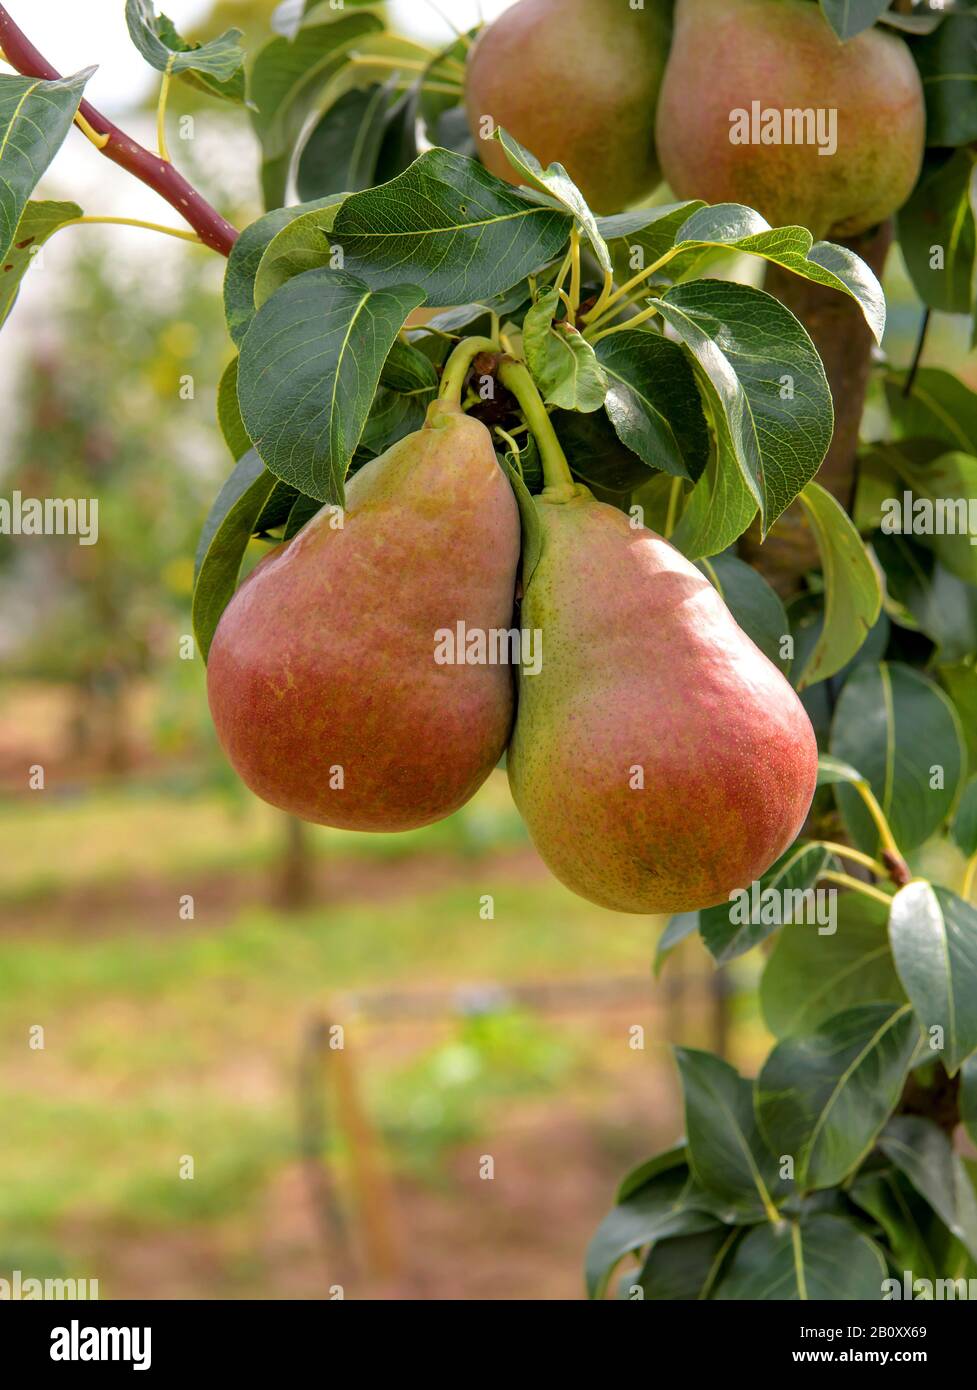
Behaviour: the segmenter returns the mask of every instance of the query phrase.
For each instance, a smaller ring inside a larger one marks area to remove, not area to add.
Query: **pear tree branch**
[[[143,147],[84,99],[78,107],[84,130],[102,154],[160,194],[194,230],[199,240],[224,256],[228,255],[238,233],[167,160]],[[11,18],[5,6],[0,5],[0,47],[11,67],[23,75],[48,80],[57,80],[61,75],[31,43]]]

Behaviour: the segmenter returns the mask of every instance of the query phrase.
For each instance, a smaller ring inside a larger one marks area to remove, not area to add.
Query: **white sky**
[[[86,87],[86,98],[149,146],[154,142],[153,118],[148,112],[126,113],[158,89],[159,78],[133,49],[124,20],[125,0],[3,0],[11,16],[49,62],[65,75],[97,63],[98,69]],[[74,237],[98,237],[123,259],[137,264],[150,258],[161,267],[194,251],[177,241],[130,227],[101,226],[74,229],[54,237],[23,284],[17,305],[0,334],[0,418],[10,411],[16,392],[16,375],[25,339],[44,331],[45,306],[61,271],[69,265]],[[171,208],[151,190],[103,158],[87,140],[71,136],[43,177],[36,197],[75,199],[88,214],[134,217],[182,227]],[[441,0],[393,0],[390,19],[402,31],[433,42],[450,43],[452,29],[436,8],[462,29],[473,26],[480,13],[490,20],[515,0]],[[255,215],[261,210],[257,200],[258,151],[245,116],[241,117],[241,134],[230,156],[231,170],[242,181],[242,198],[255,197]],[[156,0],[156,6],[182,30],[209,11],[208,0]],[[200,147],[206,149],[208,123],[197,122]],[[224,142],[215,149],[215,158],[229,157]],[[4,467],[4,449],[0,441],[0,477]]]
[[[66,74],[96,63],[100,66],[85,92],[94,105],[112,115],[144,97],[159,81],[131,47],[124,19],[124,0],[4,0],[11,17],[52,64]],[[391,18],[399,30],[449,42],[452,31],[428,0],[392,0]],[[157,10],[163,10],[181,30],[208,12],[208,0],[157,0]],[[435,0],[436,6],[460,28],[467,28],[477,21],[479,0]],[[514,0],[480,0],[484,17],[493,18]]]

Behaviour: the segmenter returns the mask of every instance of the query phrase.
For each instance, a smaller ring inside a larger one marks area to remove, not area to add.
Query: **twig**
[[[932,312],[931,308],[927,305],[923,315],[913,359],[903,390],[903,397],[908,398],[911,394],[920,365],[927,338]]]
[[[196,232],[202,242],[223,255],[228,255],[238,233],[171,164],[164,162],[159,155],[144,148],[84,99],[78,110],[96,137],[105,137],[101,153],[160,194]],[[59,79],[61,75],[36,49],[13,21],[4,6],[0,5],[0,45],[10,65],[23,75],[51,81]]]
[[[81,216],[65,221],[59,225],[58,230],[68,226],[106,224],[136,227],[154,231],[197,244],[204,244],[196,233],[139,219],[110,216]]]

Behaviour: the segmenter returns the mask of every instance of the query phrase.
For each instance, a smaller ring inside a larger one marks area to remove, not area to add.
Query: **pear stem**
[[[822,840],[818,842],[822,848],[830,852],[837,857],[857,863],[870,870],[883,880],[888,877],[888,870],[884,864],[870,856],[856,849],[832,841]]]
[[[495,428],[495,432],[508,446],[513,456],[514,465],[519,473],[520,477],[524,477],[524,472],[521,459],[521,450],[519,444],[509,432],[497,425]]]
[[[481,352],[494,352],[498,350],[497,343],[488,338],[475,337],[463,340],[451,353],[445,365],[439,391],[439,399],[461,404],[463,390],[472,362]]]
[[[656,316],[659,312],[657,307],[651,306],[640,313],[633,318],[595,332],[592,327],[586,330],[584,335],[594,345],[606,337],[622,331],[636,328]]]
[[[667,513],[665,524],[665,539],[670,539],[674,531],[677,520],[678,506],[682,491],[682,478],[676,477],[672,482],[670,489]]]
[[[585,321],[591,327],[595,327],[598,320],[608,316],[612,308],[614,308],[634,290],[648,280],[659,270],[678,254],[678,248],[674,247],[651,265],[641,270],[607,297],[603,304],[599,301],[585,317]]]
[[[581,259],[581,240],[579,232],[575,226],[571,234],[571,277],[569,294],[572,307],[571,324],[575,319],[580,305],[582,272]]]
[[[966,874],[962,890],[962,896],[966,902],[970,902],[977,877],[977,854],[970,859],[967,866]]]
[[[567,459],[542,400],[527,368],[517,361],[507,360],[500,364],[498,375],[502,383],[515,397],[540,450],[546,492],[549,500],[556,502],[568,501],[577,494]]]
[[[887,908],[891,908],[892,896],[847,874],[824,871],[819,875],[819,879],[831,882],[850,889],[884,904]]]
[[[867,809],[877,829],[882,849],[887,851],[901,861],[903,857],[895,841],[891,827],[878,801],[867,782],[860,781],[853,784],[855,790],[861,798]]]
[[[160,157],[167,163],[171,162],[167,145],[166,134],[166,112],[171,80],[171,74],[173,58],[171,58],[162,77],[157,109],[157,146]]]

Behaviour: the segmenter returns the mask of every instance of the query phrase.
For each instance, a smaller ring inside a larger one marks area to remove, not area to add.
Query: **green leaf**
[[[321,511],[321,505],[317,500],[298,494],[295,498],[284,527],[282,538],[286,542],[294,538],[306,523]]]
[[[254,523],[253,535],[262,536],[285,525],[292,513],[296,501],[300,495],[290,486],[277,480]],[[316,510],[321,509],[321,504],[314,502]]]
[[[381,384],[401,394],[423,396],[427,405],[429,394],[437,391],[439,378],[433,363],[421,352],[398,337],[394,343],[386,359],[381,375]]]
[[[867,778],[859,771],[850,764],[830,755],[822,754],[819,756],[817,784],[818,787],[840,783],[867,784]]]
[[[423,301],[423,292],[414,286],[402,285],[376,291],[348,276],[316,268],[287,281],[258,312],[241,345],[238,392],[244,426],[269,470],[307,495],[342,505],[347,470],[368,418],[385,360],[409,313]]]
[[[298,195],[302,202],[340,192],[361,190],[372,185],[384,133],[384,119],[391,96],[391,85],[378,83],[363,89],[355,88],[342,95],[321,117],[309,136],[299,157],[296,178]]]
[[[537,158],[505,130],[497,127],[493,136],[502,146],[511,165],[521,177],[524,184],[541,191],[572,216],[582,229],[601,269],[609,274],[612,270],[612,262],[606,243],[599,230],[598,222],[582,194],[561,164],[553,163],[544,171]]]
[[[26,204],[5,257],[0,257],[0,326],[5,321],[14,304],[22,281],[32,264],[38,250],[56,230],[82,215],[82,208],[73,202],[31,201]]]
[[[920,299],[931,308],[948,313],[970,313],[973,307],[973,285],[976,253],[974,212],[971,206],[971,186],[977,157],[970,149],[962,149],[927,165],[920,180],[905,206],[898,212],[898,235],[907,270]],[[942,263],[934,269],[933,262],[934,247],[940,249]]]
[[[233,101],[244,101],[243,66],[246,54],[237,41],[241,36],[241,30],[231,29],[204,44],[189,43],[181,37],[170,20],[165,15],[157,15],[152,0],[126,0],[125,17],[131,40],[146,62],[159,72],[190,77],[204,89]]]
[[[948,14],[936,30],[913,45],[913,54],[922,78],[927,117],[927,145],[939,147],[955,147],[967,144],[977,139],[977,14]]]
[[[288,280],[308,270],[329,266],[331,253],[328,238],[338,211],[348,194],[344,193],[332,198],[317,200],[307,205],[286,210],[300,215],[291,218],[274,234],[264,247],[253,280],[253,308],[260,309],[278,288]]]
[[[954,840],[964,854],[969,859],[977,855],[977,775],[974,775],[966,786],[957,809],[952,826],[952,835]]]
[[[887,1268],[883,1253],[873,1241],[848,1220],[834,1215],[817,1215],[801,1223],[793,1221],[777,1227],[768,1224],[748,1233],[735,1250],[730,1268],[720,1284],[715,1298],[725,1301],[880,1301]]]
[[[837,931],[825,936],[799,925],[782,931],[764,969],[760,987],[760,1003],[766,1025],[777,1038],[812,1032],[838,1013],[860,1004],[903,1001],[904,992],[897,976],[888,941],[888,909],[880,902],[853,892],[838,896]]]
[[[667,957],[681,942],[698,930],[699,920],[698,911],[679,914],[671,917],[657,944],[654,966],[654,976],[658,977]]]
[[[558,293],[553,289],[542,292],[526,316],[523,327],[525,358],[535,381],[546,402],[564,409],[590,413],[602,408],[607,390],[607,381],[590,343],[568,321],[555,319],[561,303]]]
[[[877,342],[881,343],[886,321],[886,308],[883,290],[872,270],[848,248],[827,242],[815,242],[808,230],[797,225],[772,229],[762,216],[750,208],[735,203],[703,207],[693,213],[677,233],[675,244],[682,254],[706,248],[718,248],[758,256],[815,283],[848,295],[858,303]],[[672,274],[675,267],[669,265],[666,272]]]
[[[767,657],[786,674],[791,662],[781,656],[784,637],[790,633],[790,625],[780,597],[756,570],[732,554],[724,554],[698,562],[698,568],[709,578],[730,610],[737,624]]]
[[[959,1108],[961,1121],[972,1144],[977,1145],[977,1053],[966,1060],[962,1065],[960,1073]]]
[[[335,199],[323,199],[313,204],[277,209],[262,216],[243,230],[231,248],[225,273],[224,286],[224,306],[227,325],[232,339],[236,346],[240,345],[255,315],[256,278],[265,252],[277,234],[294,221],[320,209],[333,210],[337,204]]]
[[[901,664],[858,665],[846,682],[837,705],[831,733],[831,752],[836,758],[859,767],[880,804],[903,853],[911,852],[929,838],[951,811],[964,773],[965,753],[959,719],[945,694],[921,672]],[[849,835],[857,848],[874,855],[878,846],[878,831],[860,797],[851,788],[838,784],[835,795]]]
[[[718,1226],[711,1230],[692,1235],[678,1236],[655,1242],[634,1282],[641,1290],[645,1300],[687,1301],[708,1299],[721,1278],[725,1264],[741,1234],[738,1230]]]
[[[708,1053],[685,1048],[674,1049],[683,1085],[690,1169],[704,1189],[725,1201],[740,1219],[762,1219],[772,1212],[774,1195],[783,1191],[775,1158],[767,1151],[757,1126],[753,1102],[753,1086],[724,1061]]]
[[[529,203],[474,161],[442,149],[433,149],[420,156],[409,169],[386,185],[354,194],[343,205],[336,218],[331,244],[342,249],[345,269],[376,289],[403,283],[417,284],[424,290],[428,305],[442,307],[484,300],[505,291],[551,262],[565,248],[571,225],[567,214]]]
[[[635,210],[597,219],[598,230],[613,252],[616,280],[626,284],[635,274],[655,264],[673,248],[678,232],[692,214],[707,205],[699,200],[688,201]]]
[[[953,574],[935,559],[934,554],[900,535],[876,535],[873,550],[885,576],[885,607],[893,622],[912,631],[921,631],[935,643],[939,651],[939,664],[967,659],[977,648],[977,590]]]
[[[551,417],[554,428],[568,458],[573,476],[592,488],[599,494],[613,494],[627,500],[633,491],[651,478],[665,476],[650,473],[646,465],[621,442],[603,411],[583,415],[576,412],[556,410]]]
[[[589,1245],[585,1261],[585,1271],[588,1296],[592,1299],[603,1299],[612,1271],[623,1257],[657,1239],[712,1229],[719,1224],[715,1217],[698,1205],[701,1195],[688,1168],[683,1165],[664,1172],[647,1183],[625,1201],[612,1208],[599,1227]]]
[[[293,40],[280,36],[273,38],[259,51],[250,75],[249,90],[253,106],[252,119],[263,148],[262,180],[267,207],[276,208],[284,201],[295,145],[326,84],[341,70],[352,45],[382,31],[384,22],[373,13],[351,14],[336,19],[334,12],[325,23],[311,24],[298,30]]]
[[[977,768],[977,667],[967,662],[940,664],[938,676],[956,711],[963,727],[969,766]]]
[[[820,636],[796,683],[798,690],[828,678],[842,669],[860,649],[879,616],[882,600],[880,582],[862,540],[849,517],[834,497],[818,484],[811,481],[801,493],[800,500],[816,538],[821,559],[825,588],[825,616]]]
[[[718,436],[721,468],[739,468],[742,480],[760,510],[763,527],[767,530],[817,472],[832,437],[833,419],[831,395],[819,356],[805,330],[788,310],[770,295],[743,285],[707,280],[673,287],[660,299],[652,301],[681,339],[689,353]]]
[[[639,330],[625,330],[603,339],[596,344],[596,354],[608,380],[607,414],[622,443],[651,468],[695,482],[702,474],[709,458],[709,437],[692,368],[680,346],[657,334]]]
[[[89,68],[73,76],[52,81],[4,74],[0,75],[0,258],[0,266],[9,263],[9,254],[17,239],[18,228],[32,192],[57,152],[71,127],[82,97],[82,92],[95,68]]]
[[[977,1260],[977,1199],[962,1160],[954,1153],[947,1135],[933,1122],[918,1116],[898,1116],[891,1121],[879,1139],[879,1147],[885,1155],[905,1176],[972,1256]]]
[[[920,439],[943,440],[950,449],[977,456],[977,394],[951,373],[941,368],[919,368],[908,397],[904,395],[905,381],[901,374],[890,373],[885,379],[886,399],[893,422],[895,437],[909,440]]]
[[[222,375],[217,394],[217,415],[222,434],[229,449],[235,460],[240,460],[252,447],[243,423],[237,396],[238,365],[239,359],[235,356],[230,362]]]
[[[360,442],[360,450],[365,450],[375,456],[383,453],[396,442],[423,427],[426,413],[426,405],[431,397],[427,395],[404,395],[381,385],[375,396]]]
[[[513,457],[509,452],[499,459],[513,489],[519,508],[522,538],[521,572],[523,591],[527,588],[539,561],[542,551],[543,539],[542,526],[534,498],[529,491]]]
[[[896,967],[922,1027],[930,1034],[930,1048],[940,1056],[949,1075],[955,1075],[963,1061],[977,1049],[977,910],[947,889],[916,879],[896,893],[890,915],[889,934]],[[932,1035],[933,1028],[941,1030],[938,1038]]]
[[[829,852],[819,845],[798,841],[759,879],[755,901],[749,885],[728,902],[699,912],[699,928],[703,941],[718,964],[723,965],[754,948],[783,925],[803,926],[812,932],[818,931],[813,904],[807,896],[831,858]]]
[[[206,660],[220,617],[235,591],[245,553],[258,519],[276,485],[276,479],[265,468],[257,454],[252,450],[241,459],[219,494],[209,514],[198,544],[192,611],[193,630],[201,653]]]
[[[793,1157],[795,1179],[800,1189],[832,1187],[842,1182],[862,1162],[898,1102],[906,1076],[919,1042],[919,1029],[908,1003],[861,1004],[830,1017],[810,1034],[785,1038],[776,1044],[757,1079],[756,1100],[757,1121],[773,1154]]]
[[[897,1270],[912,1272],[913,1276],[934,1279],[945,1275],[944,1261],[947,1244],[954,1242],[945,1226],[900,1172],[889,1169],[881,1172],[862,1171],[848,1189],[850,1200],[870,1216],[881,1227]]]
[[[712,450],[705,470],[687,498],[680,518],[670,539],[672,544],[692,561],[713,556],[727,549],[744,533],[756,514],[757,505],[736,462],[735,449],[724,415],[716,413],[713,417],[717,447]]]
[[[446,147],[470,156],[475,154],[475,143],[468,126],[467,115],[454,93],[437,90],[441,86],[457,87],[458,81],[457,68],[465,66],[472,45],[480,30],[476,27],[456,37],[438,53],[419,76],[417,84],[419,91],[418,111],[421,143]]]
[[[971,530],[970,512],[977,495],[977,457],[961,451],[948,452],[922,460],[912,449],[893,446],[881,451],[884,459],[912,490],[909,505],[913,538],[932,550],[946,568],[967,584],[977,585],[977,533]],[[883,508],[882,530],[887,535],[905,534],[906,500],[900,496],[891,498],[891,505]]]
[[[684,1171],[688,1171],[688,1158],[685,1144],[683,1140],[671,1148],[655,1155],[650,1159],[644,1161],[629,1171],[618,1187],[615,1200],[617,1204],[621,1204],[646,1185],[654,1178],[667,1171],[681,1167]]]
[[[893,0],[820,0],[821,8],[832,29],[843,42],[868,29],[889,9]]]

